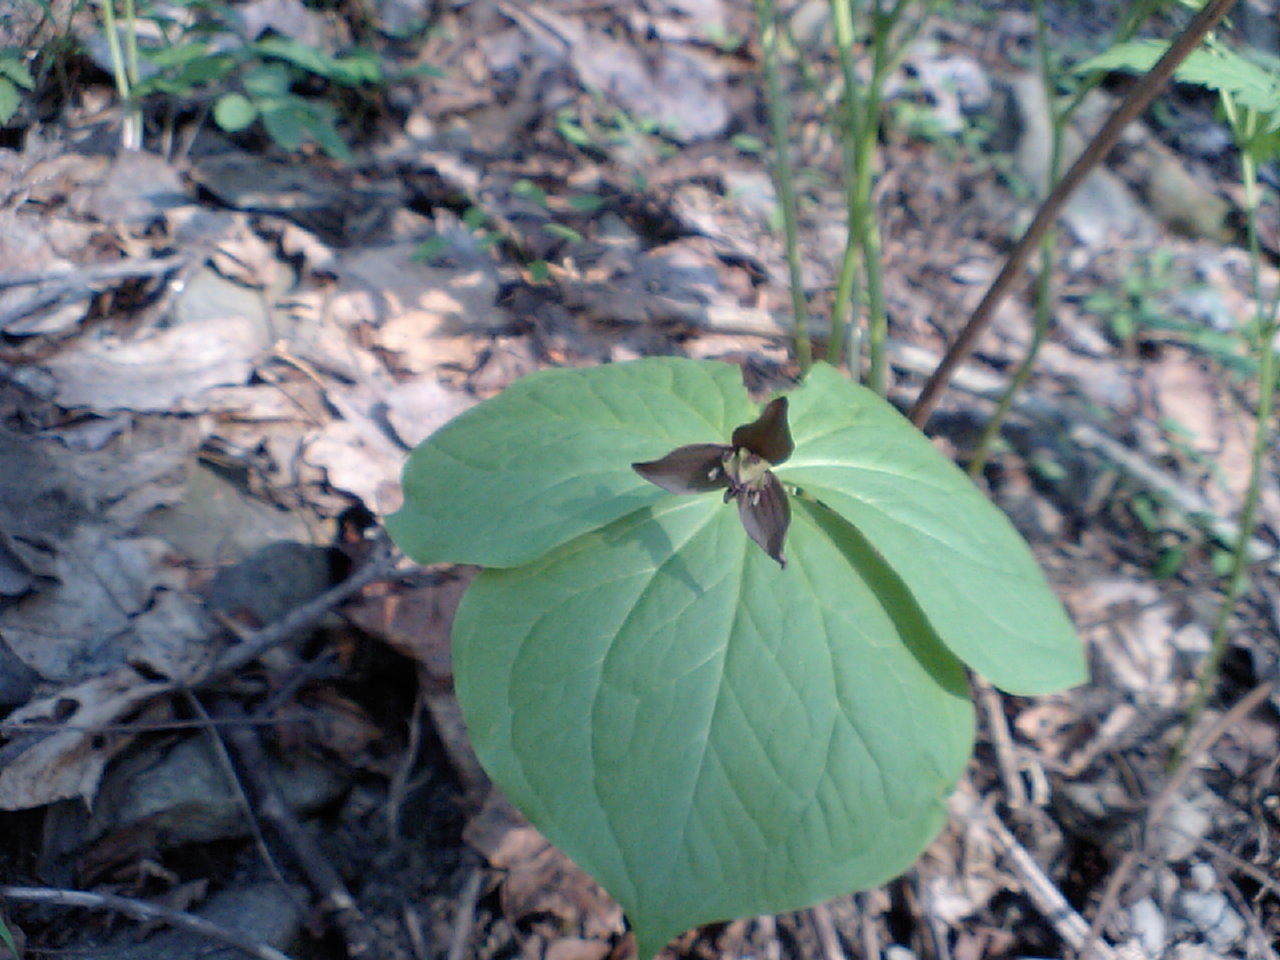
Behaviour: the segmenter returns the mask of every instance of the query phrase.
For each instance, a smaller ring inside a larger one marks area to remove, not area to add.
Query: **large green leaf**
[[[666,496],[517,569],[485,571],[471,586],[457,615],[453,638],[456,687],[477,753],[497,784],[543,833],[598,879],[628,911],[644,959],[689,926],[732,917],[793,909],[884,881],[907,868],[945,821],[944,803],[972,748],[972,714],[961,666],[935,636],[902,584],[856,531],[816,503],[798,501],[788,544],[789,565],[784,571],[748,539],[732,506],[713,493],[694,497]]]
[[[1001,689],[1020,694],[1043,693],[1079,684],[1087,678],[1082,648],[1073,628],[1026,545],[1004,514],[979,492],[969,479],[891,406],[874,393],[847,380],[829,366],[819,364],[790,396],[791,424],[796,450],[790,460],[775,471],[784,482],[795,484],[849,521],[870,541],[905,584],[941,638],[958,657]]]
[[[674,358],[652,358],[630,363],[583,369],[560,369],[535,373],[516,382],[499,396],[469,410],[441,429],[413,453],[404,471],[405,507],[387,520],[388,529],[402,549],[419,562],[462,562],[501,567],[523,564],[566,541],[652,503],[665,495],[630,469],[631,462],[660,456],[676,445],[699,442],[727,442],[733,428],[757,415],[742,388],[740,370],[727,364]]]

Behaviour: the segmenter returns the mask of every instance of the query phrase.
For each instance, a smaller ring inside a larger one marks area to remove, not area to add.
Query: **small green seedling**
[[[689,926],[735,917],[792,910],[891,879],[910,865],[946,821],[945,802],[971,754],[974,722],[964,664],[1010,692],[1035,695],[1085,681],[1082,646],[1029,551],[1005,516],[887,402],[821,364],[795,390],[757,411],[732,365],[655,357],[630,363],[537,372],[455,419],[415,450],[404,472],[405,507],[386,521],[395,540],[417,561],[484,565],[458,611],[452,635],[456,689],[477,754],[497,785],[534,825],[599,881],[624,906],[645,959]]]

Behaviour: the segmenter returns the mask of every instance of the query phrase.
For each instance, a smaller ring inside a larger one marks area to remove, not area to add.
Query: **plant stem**
[[[882,277],[882,252],[878,222],[872,205],[874,150],[878,140],[880,111],[884,82],[893,59],[889,49],[889,35],[896,19],[900,14],[906,0],[899,0],[887,18],[878,11],[873,16],[872,40],[873,56],[873,71],[863,109],[863,129],[858,141],[858,163],[855,182],[857,226],[868,301],[867,338],[867,386],[881,396],[885,393],[887,321],[884,305]]]
[[[133,0],[125,0],[125,19],[127,54],[121,47],[114,7],[115,0],[100,0],[115,82],[124,114],[122,133],[122,145],[129,150],[139,149],[141,145],[141,116],[139,108],[132,101],[132,87],[139,77],[136,35],[136,11]]]
[[[125,59],[121,48],[115,16],[114,5],[115,0],[100,0],[107,39],[117,91],[122,100],[126,102],[130,95],[130,86],[125,67]]]
[[[1248,139],[1256,132],[1257,115],[1248,109],[1244,118],[1238,117],[1234,100],[1224,93],[1221,98],[1240,152],[1252,286],[1255,300],[1256,349],[1260,352],[1258,396],[1249,483],[1241,512],[1231,571],[1215,618],[1210,651],[1201,667],[1195,696],[1187,711],[1182,732],[1170,763],[1175,766],[1184,755],[1190,735],[1206,706],[1210,693],[1217,684],[1222,660],[1227,648],[1230,619],[1248,583],[1249,544],[1252,538],[1271,439],[1271,421],[1277,384],[1277,367],[1274,341],[1278,328],[1277,315],[1280,308],[1280,290],[1276,291],[1268,305],[1260,280],[1261,251],[1257,233],[1258,186],[1256,164],[1247,146]]]
[[[788,117],[778,69],[778,35],[775,6],[771,0],[754,0],[760,28],[767,101],[771,132],[775,149],[774,180],[783,215],[793,312],[793,326],[796,355],[802,374],[813,364],[798,238],[798,220],[792,167],[787,143]]]
[[[844,251],[832,308],[826,360],[834,366],[840,363],[842,342],[856,320],[850,307],[857,302],[861,251],[856,183],[859,169],[859,144],[864,134],[864,108],[854,66],[853,48],[854,33],[850,0],[830,0],[835,40],[843,81],[842,115],[840,121],[846,192],[847,231]],[[858,357],[851,355],[849,359],[850,372],[858,379]]]
[[[137,38],[137,20],[135,0],[124,0],[124,14],[126,29],[125,39],[126,43],[125,53],[126,57],[125,64],[127,73],[131,86],[136,86],[139,79],[139,64]]]
[[[920,428],[926,422],[954,371],[969,355],[994,315],[995,309],[1019,278],[1026,263],[1056,219],[1065,202],[1087,175],[1111,150],[1124,127],[1147,107],[1180,64],[1229,10],[1235,0],[1208,0],[1204,6],[1147,74],[1139,80],[1045,200],[1027,230],[1009,254],[1002,269],[922,390],[911,412],[911,420]]]
[[[980,435],[968,467],[969,476],[976,478],[982,474],[991,449],[1016,398],[1029,380],[1050,327],[1053,303],[1053,257],[1057,233],[1055,228],[1046,232],[1041,244],[1033,335],[1026,354]],[[1033,0],[1036,23],[1036,41],[1042,90],[1051,128],[1050,159],[1047,184],[1056,184],[1060,175],[1065,131],[1078,100],[1074,102],[1065,110],[1059,110],[1055,100],[1054,70],[1051,61],[1044,10],[1044,0]]]
[[[910,0],[899,0],[886,12],[878,1],[871,15],[872,76],[864,91],[855,74],[853,49],[854,35],[851,0],[830,0],[835,36],[844,89],[842,125],[842,144],[845,160],[847,228],[846,243],[831,313],[827,360],[838,365],[846,330],[854,329],[860,279],[865,279],[868,312],[867,341],[868,346],[867,385],[882,395],[885,390],[887,322],[884,306],[881,240],[873,196],[876,147],[880,136],[880,112],[884,83],[938,2],[929,0],[921,16],[905,28],[896,42],[892,36]],[[857,372],[857,357],[849,357],[850,372]]]

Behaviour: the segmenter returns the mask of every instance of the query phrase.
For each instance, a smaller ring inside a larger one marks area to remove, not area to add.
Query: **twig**
[[[190,259],[188,255],[181,254],[168,257],[144,259],[129,259],[84,266],[65,273],[44,271],[23,273],[0,274],[0,289],[18,286],[36,286],[48,283],[71,284],[88,288],[97,283],[137,276],[153,276],[165,273],[174,268],[184,265]]]
[[[757,939],[762,943],[760,950],[766,960],[781,960],[782,949],[778,931],[777,918],[771,914],[756,916]],[[738,951],[739,956],[744,951]]]
[[[1223,846],[1204,837],[1195,837],[1185,830],[1180,832],[1193,839],[1199,847],[1229,864],[1232,869],[1247,875],[1275,897],[1280,898],[1280,881],[1268,872],[1241,858]]]
[[[431,955],[421,921],[418,908],[411,903],[405,902],[402,906],[402,918],[405,931],[413,956],[417,960],[427,960]]]
[[[262,629],[245,633],[238,644],[224,653],[201,680],[199,685],[203,686],[231,675],[289,637],[313,624],[331,610],[372,582],[390,576],[399,560],[399,554],[384,545],[381,550],[375,549],[366,563],[345,580]]]
[[[1028,802],[1025,788],[1014,753],[1012,739],[1000,694],[985,678],[977,677],[975,684],[979,702],[985,715],[1006,795],[1007,806],[1016,813],[1025,810]]]
[[[823,960],[847,960],[829,908],[826,904],[819,904],[810,911],[821,947]]]
[[[952,795],[950,806],[954,816],[964,820],[980,819],[1004,854],[1011,868],[1022,882],[1023,890],[1039,912],[1053,927],[1058,936],[1080,956],[1085,956],[1085,947],[1091,944],[1089,925],[1071,905],[1052,881],[1047,877],[1031,855],[997,816],[984,807],[970,785],[964,784]],[[1097,960],[1115,960],[1115,955],[1108,944],[1097,942],[1092,945]]]
[[[245,816],[256,846],[270,874],[280,887],[293,899],[295,891],[291,889],[272,855],[242,784],[236,773],[232,759],[213,719],[195,694],[188,691],[184,695],[189,705],[206,723],[205,732],[218,762]],[[301,904],[295,902],[295,906],[301,908]]]
[[[459,896],[447,960],[462,960],[471,937],[475,911],[485,871],[478,865],[474,865]]]
[[[358,958],[375,956],[373,933],[342,879],[315,842],[295,817],[269,773],[270,764],[254,728],[237,726],[226,730],[226,740],[238,759],[238,770],[256,801],[258,813],[272,828],[289,850],[308,883],[318,896],[321,909],[328,913],[347,944],[348,957]],[[223,701],[220,711],[235,716],[242,715],[242,709],[236,702]]]
[[[1108,154],[1125,127],[1151,103],[1178,66],[1226,14],[1236,0],[1209,0],[1152,68],[1137,83],[1046,198],[1026,232],[1010,252],[1001,270],[932,375],[927,381],[911,411],[911,420],[918,427],[923,427],[957,366],[969,355],[994,316],[996,308],[1017,281],[1031,256],[1055,221],[1066,201],[1084,179]]]
[[[144,260],[128,260],[85,267],[66,274],[52,273],[35,273],[0,275],[0,288],[49,284],[23,301],[0,311],[0,330],[12,334],[23,333],[18,321],[60,303],[84,298],[97,291],[96,287],[101,284],[133,277],[151,277],[163,275],[190,262],[189,255],[181,254],[169,257]]]
[[[1256,945],[1254,949],[1256,955],[1268,960],[1278,960],[1276,951],[1269,943],[1269,937],[1258,917],[1256,912],[1234,882],[1224,877],[1222,886],[1227,895],[1232,901],[1236,909],[1245,919]]]
[[[287,955],[269,945],[254,941],[196,915],[135,899],[112,894],[52,888],[9,886],[0,886],[0,898],[22,902],[51,904],[114,911],[144,921],[158,921],[232,947],[260,960],[291,960]]]
[[[855,895],[855,902],[858,908],[859,922],[859,937],[862,951],[861,956],[863,960],[879,960],[882,955],[880,934],[881,928],[881,923],[879,914],[871,909],[872,893],[868,892],[863,892]]]
[[[418,690],[409,721],[409,734],[404,756],[397,766],[389,783],[385,808],[388,844],[397,844],[401,842],[400,819],[410,782],[410,777],[417,762],[423,734],[427,683],[424,669],[419,665],[418,674]]]
[[[1217,720],[1197,743],[1187,750],[1165,785],[1150,805],[1145,821],[1142,840],[1136,848],[1126,853],[1119,866],[1108,882],[1096,914],[1088,932],[1087,947],[1099,939],[1101,930],[1114,910],[1120,895],[1139,862],[1147,853],[1156,826],[1161,822],[1168,807],[1202,757],[1225,732],[1245,717],[1270,696],[1274,684],[1268,681],[1257,686]]]

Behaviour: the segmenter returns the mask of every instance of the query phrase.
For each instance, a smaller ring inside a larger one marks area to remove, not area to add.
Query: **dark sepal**
[[[632,468],[642,477],[667,491],[678,494],[689,494],[727,488],[731,485],[725,470],[725,461],[732,449],[722,444],[694,444],[677,448],[659,460],[633,463]]]
[[[734,449],[744,448],[775,465],[782,463],[791,455],[794,447],[787,420],[788,401],[786,397],[778,397],[769,403],[759,417],[751,423],[737,427],[732,434],[731,442]]]
[[[791,516],[789,498],[780,481],[771,473],[766,473],[752,485],[740,487],[736,493],[741,521],[747,533],[767,554],[785,568],[786,564],[782,551]]]

